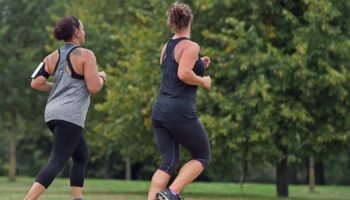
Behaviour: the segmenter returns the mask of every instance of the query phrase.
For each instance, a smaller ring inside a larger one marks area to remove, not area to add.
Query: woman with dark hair
[[[203,76],[205,69],[209,66],[210,62],[209,57],[199,57],[200,48],[198,44],[190,40],[190,33],[193,16],[190,7],[184,3],[174,2],[167,11],[168,19],[168,23],[175,33],[175,35],[164,46],[161,53],[160,62],[162,73],[162,80],[159,93],[152,109],[152,123],[158,149],[162,158],[160,166],[153,176],[148,195],[148,200],[179,200],[181,191],[190,183],[198,177],[208,165],[211,157],[211,152],[207,134],[196,113],[196,91],[198,85],[208,90],[211,86],[211,78],[208,76]],[[188,162],[180,169],[179,173],[170,186],[166,188],[171,177],[175,171],[179,160],[179,144],[184,147],[192,154],[192,159]]]
[[[39,198],[49,186],[71,157],[73,161],[70,177],[70,183],[72,196],[74,200],[81,200],[85,173],[89,157],[88,148],[83,134],[83,130],[86,116],[90,102],[90,93],[98,93],[103,86],[106,80],[106,76],[105,72],[98,72],[95,55],[92,51],[81,47],[85,42],[85,36],[84,27],[81,21],[73,16],[63,18],[58,21],[54,30],[54,35],[57,40],[64,40],[64,45],[46,57],[39,65],[32,76],[31,87],[39,91],[50,92],[45,110],[45,122],[53,134],[52,150],[47,164],[40,170],[34,183],[24,200],[35,200]],[[48,76],[53,76],[53,83],[48,82]]]

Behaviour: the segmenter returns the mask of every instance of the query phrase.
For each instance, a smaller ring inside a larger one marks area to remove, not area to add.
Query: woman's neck
[[[190,27],[189,27],[185,29],[177,32],[175,32],[175,34],[173,38],[174,39],[178,38],[185,37],[190,39],[191,35],[190,31]]]
[[[72,40],[70,41],[65,41],[66,44],[74,44],[80,46],[80,43],[78,41]]]

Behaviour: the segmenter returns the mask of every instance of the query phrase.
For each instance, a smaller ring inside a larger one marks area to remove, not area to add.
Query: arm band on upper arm
[[[32,79],[34,79],[39,76],[42,76],[45,77],[47,80],[50,75],[49,73],[45,71],[45,63],[43,62],[41,62],[38,66],[34,72],[31,76]]]

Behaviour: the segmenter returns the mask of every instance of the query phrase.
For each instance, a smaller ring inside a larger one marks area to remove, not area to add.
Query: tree
[[[345,1],[330,2],[326,1],[315,2],[311,1],[303,1],[307,7],[304,14],[305,25],[298,28],[295,32],[294,42],[296,51],[294,55],[293,65],[300,66],[296,75],[296,79],[298,79],[300,95],[300,100],[313,118],[312,123],[308,124],[309,133],[305,137],[304,144],[306,155],[310,157],[310,190],[313,190],[315,183],[315,173],[314,171],[315,159],[321,159],[345,147],[348,140],[349,132],[349,113],[347,108],[349,104],[349,85],[348,83],[349,71],[345,66],[349,65],[349,60],[347,56],[349,35],[348,31],[349,17],[348,11],[350,7],[349,2]]]
[[[212,1],[210,5],[197,4],[201,9],[201,13],[206,13],[206,18],[200,23],[203,28],[208,24],[214,24],[203,32],[203,40],[208,44],[207,51],[214,56],[213,63],[217,63],[214,85],[218,85],[215,93],[211,93],[212,107],[207,108],[209,111],[216,107],[215,112],[211,114],[215,120],[207,121],[208,125],[223,120],[230,121],[232,129],[220,125],[221,129],[214,128],[216,137],[229,138],[226,152],[235,149],[242,152],[243,163],[246,163],[248,158],[258,158],[271,162],[276,161],[277,175],[277,190],[278,196],[288,196],[288,155],[300,156],[304,154],[311,155],[319,155],[334,144],[346,144],[348,136],[347,87],[348,70],[344,67],[348,61],[346,54],[348,36],[347,35],[348,3],[323,1],[319,2],[309,1],[252,1],[248,3],[241,1]],[[213,21],[204,23],[207,18]],[[260,147],[266,151],[259,151]],[[223,146],[221,142],[217,146]],[[255,159],[249,160],[253,163]]]
[[[45,26],[52,21],[48,18],[49,13],[50,2],[44,1],[15,1],[4,0],[0,2],[0,12],[1,16],[0,25],[0,41],[1,45],[0,50],[0,72],[3,78],[0,79],[0,84],[2,88],[0,91],[0,109],[2,117],[5,121],[9,122],[9,126],[5,126],[9,133],[9,170],[8,174],[10,180],[15,180],[16,176],[16,150],[19,134],[23,133],[23,130],[19,130],[19,124],[23,122],[25,117],[27,126],[35,126],[36,121],[43,119],[32,117],[37,115],[43,106],[44,100],[43,96],[31,90],[30,85],[30,76],[36,66],[43,58],[45,52],[44,45],[47,40]]]

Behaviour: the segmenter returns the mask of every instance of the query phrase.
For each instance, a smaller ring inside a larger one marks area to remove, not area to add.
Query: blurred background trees
[[[191,39],[201,45],[201,54],[210,56],[212,63],[207,72],[213,79],[213,88],[209,91],[198,89],[198,109],[199,115],[207,130],[213,151],[213,159],[208,170],[198,179],[203,181],[252,182],[276,182],[279,197],[288,195],[288,184],[326,184],[349,184],[350,162],[349,140],[350,104],[349,97],[350,59],[347,55],[350,44],[350,2],[345,0],[334,1],[286,0],[245,1],[241,0],[189,0],[184,2],[191,5],[194,15]],[[16,174],[34,176],[49,156],[51,135],[42,118],[47,95],[30,89],[30,75],[38,63],[50,52],[60,47],[61,43],[54,40],[52,33],[56,20],[64,16],[75,15],[83,21],[86,32],[86,47],[94,51],[100,68],[108,72],[109,78],[107,86],[99,95],[93,97],[85,131],[91,152],[91,159],[88,170],[88,177],[140,179],[149,179],[157,166],[159,159],[152,133],[150,115],[151,107],[159,88],[160,79],[159,60],[161,48],[172,35],[166,24],[166,10],[173,1],[106,0],[102,1],[84,0],[68,1],[20,1],[0,0],[0,96],[0,175],[15,180]],[[189,156],[184,150],[182,160],[188,160]],[[68,176],[68,166],[60,176]]]

